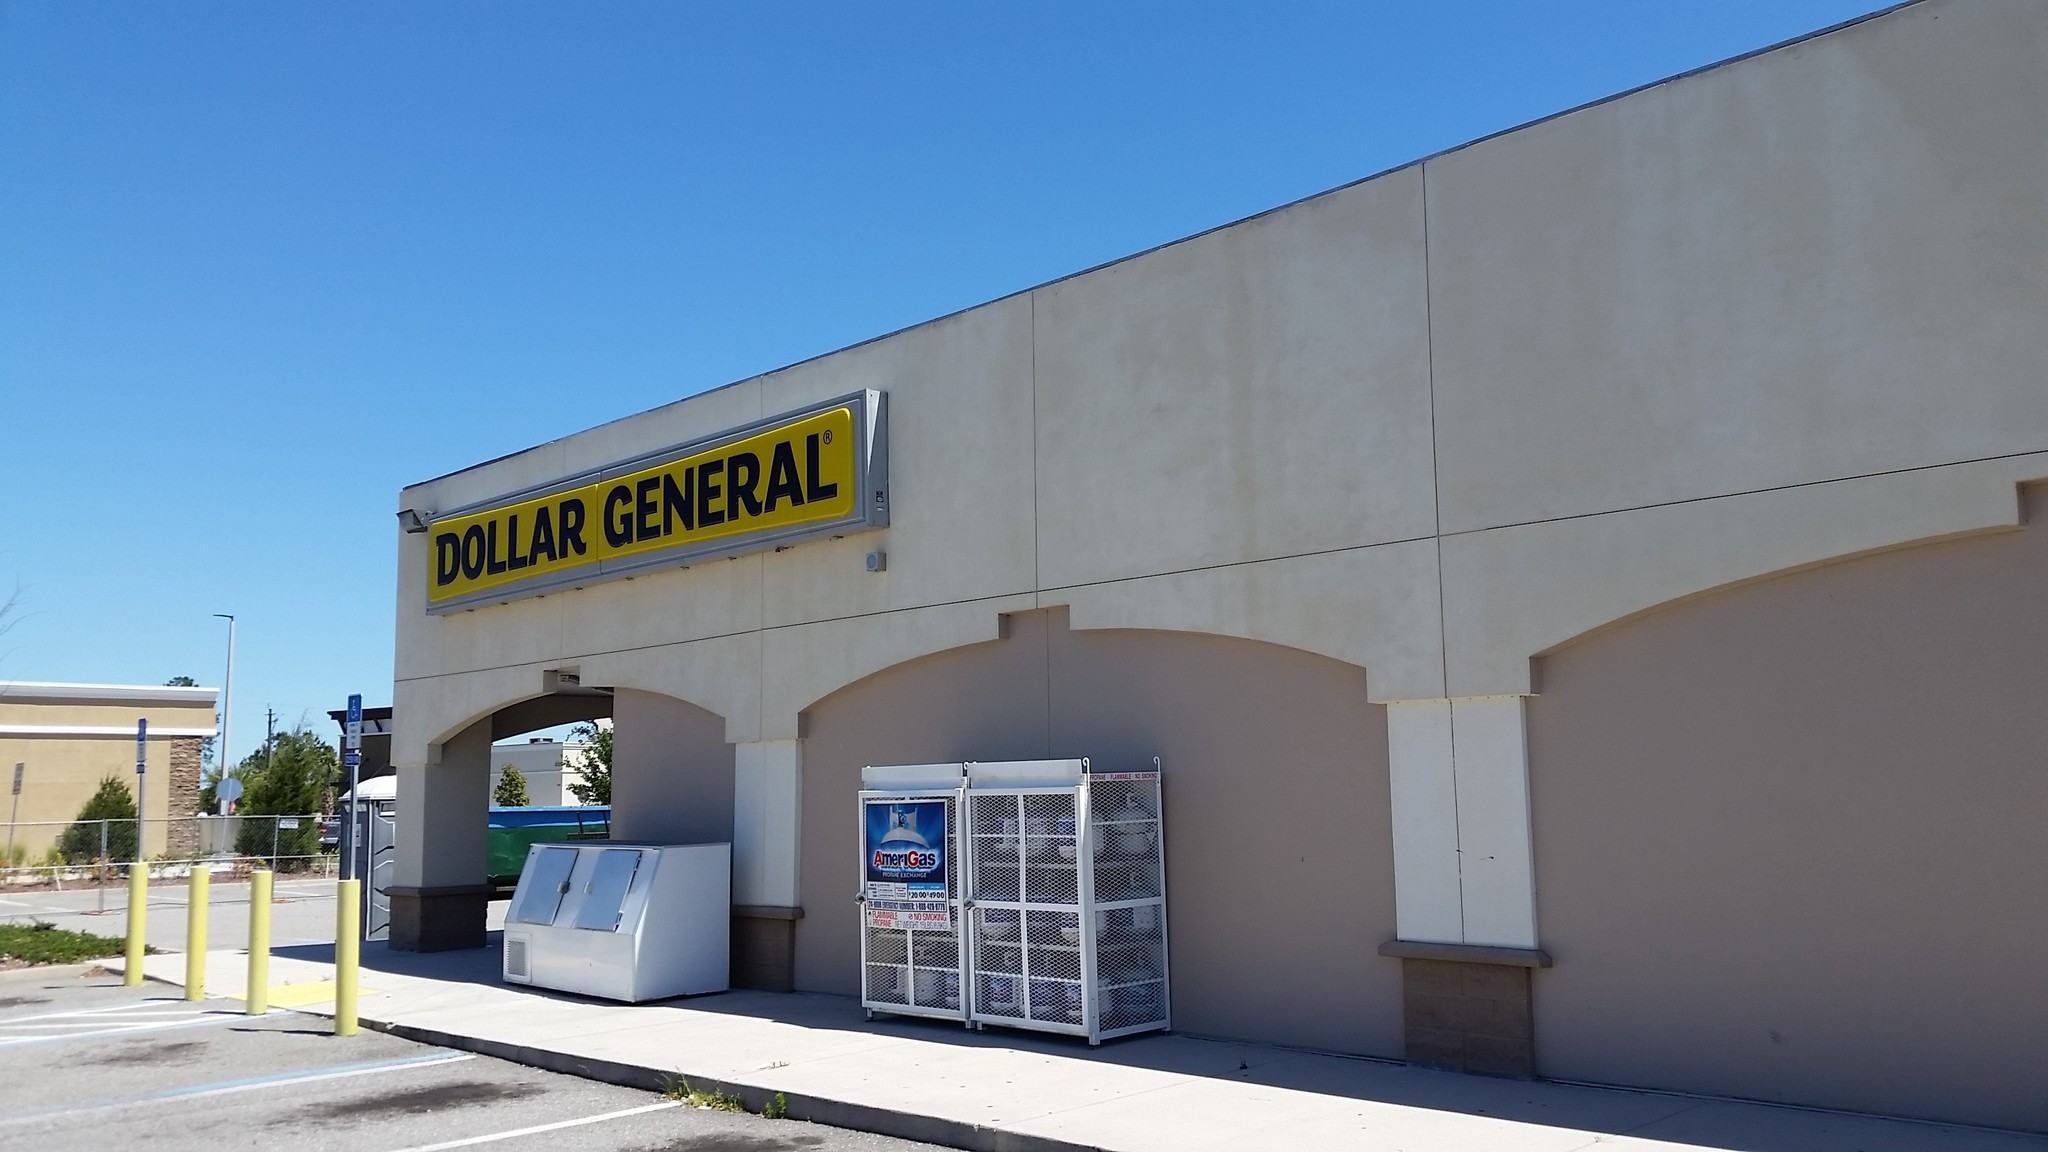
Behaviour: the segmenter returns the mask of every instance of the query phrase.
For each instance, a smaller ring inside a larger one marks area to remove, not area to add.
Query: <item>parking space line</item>
[[[87,1040],[105,1037],[122,1037],[201,1027],[222,1025],[256,1019],[237,1012],[227,1012],[195,1019],[184,1019],[161,1024],[141,1023],[105,1028],[95,1031],[54,1035],[0,1036],[0,1050],[54,1042]]]
[[[139,1105],[211,1097],[265,1088],[295,1085],[447,1064],[474,1059],[474,1053],[438,1052],[422,1056],[405,1057],[305,1072],[287,1073],[173,1089],[124,1099],[106,1099],[0,1116],[0,1127],[38,1120]]]
[[[397,1152],[437,1152],[576,1127],[653,1112],[680,1106],[682,1101],[662,1101],[653,1104],[575,1119],[550,1123],[496,1133],[401,1149]]]
[[[107,1015],[126,1012],[147,1012],[159,1010],[182,1012],[196,1012],[204,1010],[187,1008],[185,1001],[167,999],[118,1004],[97,1008],[43,1013],[0,1019],[0,1024],[12,1024],[36,1020]]]

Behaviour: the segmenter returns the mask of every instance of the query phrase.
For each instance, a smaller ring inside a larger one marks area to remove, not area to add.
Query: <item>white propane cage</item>
[[[863,1006],[869,1011],[931,1016],[1086,1036],[1090,1043],[1170,1026],[1162,800],[1157,758],[1147,772],[1099,772],[1085,759],[866,768],[861,797]],[[903,853],[878,857],[876,849],[892,845],[942,845],[943,861],[920,886],[878,882],[877,865],[902,862]],[[942,808],[943,828],[931,824]]]
[[[966,768],[958,763],[864,767],[859,802],[860,884],[856,898],[861,905],[862,1004],[871,1020],[876,1011],[967,1021],[964,996],[965,946],[958,824]],[[937,847],[943,858],[935,870],[944,888],[923,887],[914,892],[903,881],[882,876],[870,869],[872,851],[892,834],[907,842]]]
[[[506,981],[629,1002],[727,990],[729,980],[730,844],[663,845],[592,841],[584,844],[536,844],[531,848],[506,917],[502,976]]]
[[[990,1023],[1086,1036],[1091,1044],[1121,1035],[1170,1028],[1164,850],[1159,761],[1150,772],[1097,772],[1089,760],[967,764],[966,819],[969,892],[970,1019],[977,1028]]]

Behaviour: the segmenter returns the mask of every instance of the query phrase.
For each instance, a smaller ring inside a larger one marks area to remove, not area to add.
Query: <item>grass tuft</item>
[[[681,1101],[693,1107],[721,1111],[743,1113],[747,1110],[740,1096],[715,1090],[701,1090],[692,1088],[686,1079],[677,1078],[663,1093],[667,1098]]]

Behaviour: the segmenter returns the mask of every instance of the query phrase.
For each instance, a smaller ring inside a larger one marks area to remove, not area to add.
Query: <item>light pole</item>
[[[229,627],[226,671],[223,684],[221,715],[221,736],[217,762],[221,778],[226,779],[228,769],[229,741],[230,732],[232,676],[236,617],[232,614],[215,613],[213,617],[227,619]],[[219,801],[217,814],[225,815],[226,801]]]

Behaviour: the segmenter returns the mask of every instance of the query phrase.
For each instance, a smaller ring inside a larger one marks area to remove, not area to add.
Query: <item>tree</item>
[[[494,805],[501,807],[524,807],[530,804],[525,778],[516,766],[506,765],[493,794]]]
[[[115,861],[133,861],[136,857],[137,835],[137,810],[135,798],[125,782],[108,774],[59,839],[58,849],[67,863],[86,863],[101,856],[101,821],[112,821],[106,828],[107,857]]]
[[[581,804],[609,806],[612,801],[612,771],[613,729],[608,725],[600,725],[594,722],[584,722],[575,726],[570,733],[572,739],[582,741],[584,746],[570,766],[577,771],[581,779],[568,785]]]
[[[340,761],[335,749],[305,725],[278,734],[228,772],[242,781],[245,789],[237,813],[245,817],[300,817],[297,828],[280,828],[275,820],[244,819],[237,834],[236,852],[247,857],[279,856],[279,867],[291,871],[306,865],[305,859],[319,854],[317,815],[323,810],[329,791],[340,782]]]

